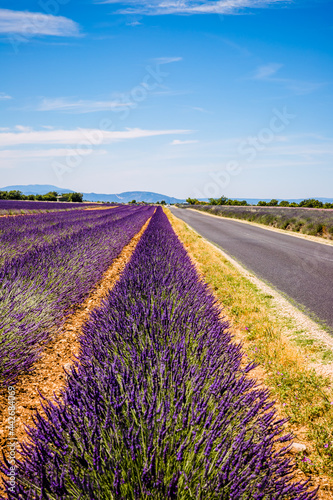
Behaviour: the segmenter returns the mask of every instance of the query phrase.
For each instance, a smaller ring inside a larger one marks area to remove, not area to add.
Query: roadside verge
[[[296,443],[302,445],[293,449],[298,466],[302,473],[312,477],[313,483],[320,486],[319,499],[332,499],[333,489],[333,341],[327,333],[322,331],[310,320],[302,322],[298,310],[296,315],[291,314],[293,307],[284,299],[274,291],[237,265],[219,249],[200,236],[185,223],[166,210],[169,219],[183,244],[195,263],[198,271],[209,285],[219,302],[223,316],[230,321],[235,338],[243,344],[245,354],[249,360],[254,360],[260,364],[255,374],[259,382],[270,388],[273,398],[277,401],[280,414],[290,419],[288,429],[294,433]]]
[[[331,246],[333,246],[333,240],[326,239],[318,236],[314,236],[297,232],[293,232],[289,230],[282,229],[272,226],[242,219],[235,218],[224,216],[215,215],[204,211],[193,209],[188,208],[184,209],[178,208],[180,210],[190,210],[194,212],[203,214],[210,217],[232,221],[254,226],[267,230],[277,232],[281,234],[288,235],[306,240]]]

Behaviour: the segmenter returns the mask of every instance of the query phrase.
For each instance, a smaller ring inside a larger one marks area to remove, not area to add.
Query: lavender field
[[[58,215],[21,216],[11,219],[2,219],[0,223],[0,239],[3,250],[0,271],[0,380],[2,384],[15,381],[19,374],[30,368],[39,356],[46,343],[52,338],[64,319],[74,306],[85,298],[123,248],[141,228],[152,214],[153,208],[135,208],[127,207],[104,211],[82,212],[68,212]]]
[[[213,206],[207,205],[203,206],[197,205],[191,205],[189,208],[198,210],[220,216],[246,220],[283,229],[310,235],[323,237],[329,239],[333,239],[333,210],[329,209],[295,208],[283,207],[269,207],[251,206],[247,207],[241,206]]]
[[[31,442],[24,445],[22,458],[17,462],[16,487],[7,482],[7,495],[9,499],[171,499],[198,499],[313,500],[317,493],[309,491],[306,484],[293,479],[294,467],[286,455],[291,437],[283,433],[283,421],[277,419],[273,403],[269,400],[267,390],[259,389],[249,374],[254,365],[244,363],[241,347],[234,343],[228,324],[222,321],[214,297],[199,277],[186,251],[175,234],[162,210],[158,208],[138,244],[123,274],[101,307],[93,312],[82,333],[80,357],[68,373],[67,384],[57,402],[44,402],[45,415],[38,414],[30,431]],[[132,209],[120,219],[83,231],[90,243],[85,247],[79,232],[69,237],[69,247],[57,252],[65,262],[81,253],[80,260],[87,264],[92,283],[104,265],[134,232],[153,213],[151,208]],[[13,260],[8,264],[7,285],[25,277],[33,283],[30,293],[38,288],[31,276],[31,251],[16,261],[17,275],[13,269]],[[81,281],[79,266],[71,260],[74,271],[70,289],[78,301],[89,286]],[[32,274],[48,279],[49,253],[42,247],[36,251],[35,261],[41,251],[40,267]],[[49,303],[63,311],[68,296],[61,286]],[[8,472],[9,462],[2,464],[3,471]],[[58,269],[61,264],[60,258],[51,269]]]
[[[0,199],[0,215],[7,215],[31,213],[36,213],[42,211],[48,212],[49,211],[67,210],[78,209],[83,209],[89,207],[95,207],[97,204],[85,203],[76,203],[58,202],[34,201],[12,200],[4,200]]]

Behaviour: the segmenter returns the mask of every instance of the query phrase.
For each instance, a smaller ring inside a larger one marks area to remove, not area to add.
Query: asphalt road
[[[333,335],[333,246],[318,243],[243,223],[206,215],[192,210],[170,208],[173,214],[187,223],[200,234],[208,240],[220,247],[254,274],[285,294],[313,316],[313,314],[327,325]]]

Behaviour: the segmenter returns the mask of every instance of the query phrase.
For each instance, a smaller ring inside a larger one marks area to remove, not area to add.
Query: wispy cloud
[[[138,0],[127,0],[123,1],[111,0],[104,0],[97,3],[110,4],[118,4],[129,6],[120,10],[121,13],[128,14],[155,15],[178,14],[237,14],[246,9],[263,8],[275,4],[285,4],[290,3],[290,0]]]
[[[182,145],[198,143],[198,141],[196,140],[184,140],[186,141],[178,140],[174,140],[169,144],[172,145]]]
[[[161,58],[156,58],[152,60],[153,63],[157,65],[170,64],[170,63],[182,61],[183,58],[181,57],[159,57]]]
[[[15,127],[15,131],[16,130],[20,132],[30,132],[34,129],[30,128],[32,127],[20,125],[16,125]]]
[[[127,107],[134,105],[130,102],[126,103],[114,100],[106,101],[84,100],[73,100],[66,98],[61,97],[59,98],[44,98],[40,103],[37,108],[38,111],[59,111],[71,113],[89,113],[93,112],[111,110],[116,108]]]
[[[122,131],[109,131],[97,129],[53,130],[34,130],[18,132],[6,132],[0,133],[0,147],[17,146],[21,145],[46,144],[62,145],[93,144],[104,144],[118,141],[168,135],[186,134],[192,132],[189,130],[145,130],[137,128],[128,128]]]
[[[189,106],[189,109],[191,109],[198,112],[203,113],[210,114],[212,113],[204,108],[196,106]]]
[[[142,23],[136,20],[131,22],[126,23],[127,26],[131,26],[133,27],[137,26],[142,25]]]
[[[283,66],[283,64],[275,63],[271,63],[259,66],[255,71],[249,78],[251,80],[263,81],[272,83],[279,84],[289,90],[298,95],[303,95],[308,94],[317,90],[325,85],[325,83],[319,82],[313,82],[298,80],[297,79],[283,78],[276,76],[276,75],[280,70]]]
[[[268,79],[277,73],[283,66],[282,64],[276,63],[269,63],[269,64],[261,66],[258,67],[252,77],[252,79],[257,80],[266,80]]]
[[[0,92],[0,100],[9,100],[13,98],[9,95],[3,92]]]
[[[64,157],[71,156],[80,155],[80,152],[76,149],[66,148],[55,148],[51,149],[26,150],[16,150],[12,149],[8,150],[0,150],[0,159],[13,159],[28,160],[32,158],[45,158]],[[106,155],[108,151],[99,149],[94,153],[98,155]]]
[[[80,32],[79,25],[72,20],[61,16],[56,16],[35,12],[9,10],[7,9],[0,9],[0,33],[30,37],[38,35],[61,36],[71,37],[76,36],[80,36]]]

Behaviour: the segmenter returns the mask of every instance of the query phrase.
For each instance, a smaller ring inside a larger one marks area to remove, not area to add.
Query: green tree
[[[288,207],[290,206],[290,202],[285,200],[281,201],[279,204],[279,206],[284,207]]]
[[[278,200],[274,199],[272,199],[269,203],[268,201],[268,206],[277,206],[278,204]]]
[[[73,202],[77,202],[81,203],[83,200],[83,195],[82,193],[74,192],[75,193],[70,193],[71,195],[71,201]]]
[[[257,204],[257,206],[267,206],[267,202],[265,201],[259,201]]]
[[[46,201],[57,201],[57,194],[59,193],[55,192],[48,192],[47,194],[43,195],[43,199]]]
[[[186,201],[188,204],[192,205],[196,205],[200,203],[198,200],[198,199],[187,198]]]
[[[82,202],[83,200],[83,195],[84,194],[75,192],[73,193],[64,193],[60,201],[67,202]]]
[[[308,199],[304,200],[299,203],[299,207],[316,208],[321,208],[323,207],[323,203],[321,201],[314,199]]]
[[[18,200],[22,200],[23,198],[23,193],[21,191],[17,190],[13,190],[8,192],[8,199]]]

